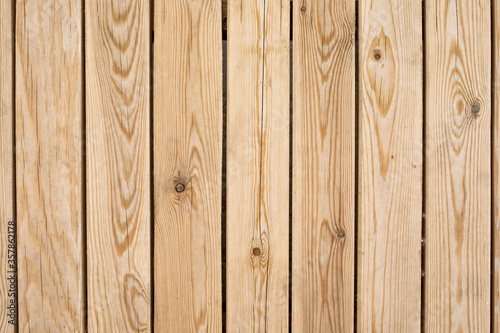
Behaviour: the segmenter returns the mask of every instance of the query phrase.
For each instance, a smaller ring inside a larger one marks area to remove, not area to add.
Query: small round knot
[[[339,232],[338,230],[337,236],[340,238],[344,238],[345,237],[345,233],[341,230]]]
[[[471,109],[473,113],[477,113],[475,114],[479,113],[480,109],[479,103],[478,105],[477,103],[473,105]]]
[[[303,12],[307,11],[306,10],[306,7],[305,6],[301,6],[300,10]]]
[[[178,193],[182,193],[185,189],[185,185],[181,183],[178,183],[175,187],[176,192]]]
[[[373,51],[373,59],[376,61],[380,61],[382,58],[382,54],[380,50],[378,49],[377,49]]]
[[[252,252],[254,256],[260,256],[261,254],[261,249],[257,247],[253,248]]]

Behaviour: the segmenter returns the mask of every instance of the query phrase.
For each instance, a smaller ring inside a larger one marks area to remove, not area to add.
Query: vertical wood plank
[[[88,328],[89,332],[147,332],[151,330],[150,255],[150,119],[150,13],[149,0],[104,0],[100,1],[86,1],[86,90],[87,186]]]
[[[421,277],[422,188],[423,104],[422,7],[421,1],[403,0],[364,0],[359,2],[360,43],[359,58],[360,105],[359,173],[358,286],[358,307],[357,330],[363,332],[379,331],[416,332],[420,331]]]
[[[12,276],[8,271],[12,271],[11,265],[15,265],[12,259],[10,250],[15,252],[15,243],[10,243],[8,233],[8,226],[9,221],[14,221],[14,193],[13,146],[13,73],[12,69],[13,61],[12,52],[13,48],[12,31],[12,11],[13,1],[0,1],[0,68],[2,74],[0,78],[0,229],[0,276],[0,332],[13,333],[16,326],[8,322],[16,317],[7,317],[12,312],[8,308],[11,304],[11,300],[15,299],[11,292],[11,281],[15,283],[15,280],[6,280]],[[9,243],[14,248],[8,249]]]
[[[354,251],[355,229],[354,225],[355,177],[355,1],[349,0],[303,0],[295,2],[293,20],[293,103],[293,222],[292,327],[294,332],[352,332],[354,321]]]
[[[222,114],[222,55],[221,0],[188,1],[184,0],[155,0],[154,89],[154,166],[155,238],[155,330],[159,332],[218,332],[222,331],[221,226]]]
[[[490,318],[493,320],[493,332],[500,332],[500,4],[499,0],[493,0],[493,38],[493,57],[492,61],[493,71],[493,87],[492,85],[494,99],[493,103],[493,170],[492,174],[493,178],[493,215],[494,255],[494,262],[490,264],[494,265],[494,271],[492,276],[493,280],[493,311],[494,318]]]
[[[288,298],[289,218],[288,214],[289,200],[289,27],[289,0],[229,0],[228,5],[228,39],[227,178],[227,332],[250,331],[286,332],[288,328]]]
[[[45,332],[82,331],[84,306],[82,275],[82,190],[82,46],[82,14],[80,1],[44,0],[18,0],[16,16],[16,155],[19,269],[19,332]]]
[[[431,0],[426,3],[426,148],[425,223],[426,227],[425,300],[425,331],[470,331],[481,332],[490,330],[490,320],[491,192],[490,128],[491,116],[491,48],[490,1],[483,0],[459,1]]]

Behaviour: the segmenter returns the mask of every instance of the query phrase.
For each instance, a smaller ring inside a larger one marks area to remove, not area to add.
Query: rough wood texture
[[[289,245],[288,236],[289,218],[288,214],[289,200],[289,34],[289,0],[229,0],[228,5],[228,86],[227,141],[227,331],[278,332],[288,332],[288,275]]]
[[[154,89],[154,166],[155,238],[155,330],[159,332],[218,332],[222,331],[221,258],[222,112],[222,59],[221,4],[219,0],[186,1],[182,0],[155,0]]]
[[[150,106],[150,13],[149,0],[102,0],[98,1],[86,1],[86,84],[87,190],[88,332],[146,332],[151,330],[150,259]]]
[[[84,299],[82,293],[82,190],[82,47],[82,14],[80,1],[18,0],[17,4],[16,31],[16,153],[19,283],[19,332],[81,332],[83,328]]]
[[[500,332],[500,0],[493,0],[493,31],[493,57],[492,61],[493,69],[493,87],[492,85],[494,99],[493,103],[493,159],[493,170],[492,174],[493,178],[493,211],[494,215],[493,219],[494,251],[494,262],[491,263],[494,269],[493,280],[494,288],[491,292],[493,293],[493,312],[494,318],[490,318],[493,320],[493,332]]]
[[[381,331],[385,330],[399,332],[418,332],[420,328],[420,306],[422,191],[423,73],[422,48],[422,2],[410,0],[367,0],[359,2],[360,42],[359,60],[360,80],[359,206],[358,287],[358,308],[357,329],[361,332]]]
[[[352,332],[354,321],[354,253],[355,131],[355,0],[304,0],[294,7],[293,26],[294,37],[293,54],[293,100],[294,104],[293,123],[293,261],[292,327],[294,332]]]
[[[491,97],[490,90],[491,78],[490,0],[455,1],[431,0],[426,3],[426,139],[426,153],[425,220],[426,231],[425,298],[425,331],[481,332],[488,331],[490,326],[491,191],[490,149]]]
[[[9,267],[12,263],[8,247],[9,242],[8,235],[8,221],[14,221],[14,213],[13,162],[13,85],[13,74],[12,67],[13,63],[12,54],[13,47],[12,32],[12,8],[13,2],[10,0],[0,2],[0,70],[2,74],[0,78],[0,236],[0,332],[13,333],[15,328],[14,325],[9,324],[10,318],[6,315],[11,312],[6,308],[10,305],[10,300],[14,298],[9,294],[10,282],[6,279],[11,276],[7,272],[11,270]]]

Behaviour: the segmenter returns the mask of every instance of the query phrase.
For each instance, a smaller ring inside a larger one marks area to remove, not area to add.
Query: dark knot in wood
[[[181,183],[178,183],[175,187],[176,192],[178,193],[182,193],[185,189],[185,185]]]

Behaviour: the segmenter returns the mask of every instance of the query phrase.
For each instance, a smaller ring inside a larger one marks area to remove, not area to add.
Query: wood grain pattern
[[[82,6],[80,1],[18,0],[16,14],[16,155],[19,279],[19,332],[83,332],[83,315],[84,307],[82,275],[82,205],[82,38]]]
[[[11,293],[11,280],[6,280],[12,276],[9,272],[11,270],[11,255],[8,251],[9,240],[8,235],[8,221],[14,221],[15,216],[14,207],[15,203],[14,196],[14,179],[13,150],[14,146],[13,137],[13,77],[12,64],[13,66],[12,12],[13,1],[4,1],[0,1],[0,70],[2,74],[0,78],[0,235],[0,282],[0,332],[11,333],[15,332],[15,325],[9,324],[11,318],[7,315],[11,313],[7,307],[11,305],[10,300],[14,299]],[[11,250],[15,251],[15,247]]]
[[[99,1],[86,1],[86,90],[87,188],[88,326],[89,332],[147,332],[151,331],[150,254],[150,105],[150,13],[149,0],[103,0]]]
[[[354,226],[355,176],[355,1],[349,0],[302,0],[294,7],[293,20],[293,81],[293,219],[292,328],[294,332],[352,332],[354,321],[354,250],[355,230]]]
[[[288,238],[289,224],[289,122],[290,118],[289,103],[289,0],[229,0],[228,5],[228,32],[227,173],[227,332],[288,332],[288,276],[289,244]]]
[[[425,217],[426,233],[425,296],[425,331],[481,332],[490,330],[491,191],[491,136],[491,95],[490,91],[491,77],[490,1],[484,0],[458,1],[433,0],[426,2],[426,102],[426,156]]]
[[[493,69],[493,87],[492,85],[494,99],[493,103],[493,169],[492,173],[493,181],[493,189],[492,193],[493,197],[492,205],[493,213],[493,225],[494,247],[494,256],[492,264],[494,271],[492,275],[493,281],[493,290],[490,291],[493,293],[493,318],[490,319],[493,321],[493,332],[500,332],[500,0],[492,0],[493,8],[493,23],[492,21],[493,28],[492,33],[494,34],[492,39],[493,43],[493,57],[492,61]]]
[[[422,209],[423,82],[422,39],[422,2],[409,0],[366,0],[359,2],[360,42],[359,56],[360,108],[359,178],[358,235],[358,306],[357,329],[361,332],[383,331],[416,332],[420,331],[420,309]]]
[[[218,332],[222,331],[221,226],[222,119],[222,59],[221,2],[217,0],[190,1],[182,0],[155,0],[154,86],[154,157],[155,247],[155,330],[159,332]]]

